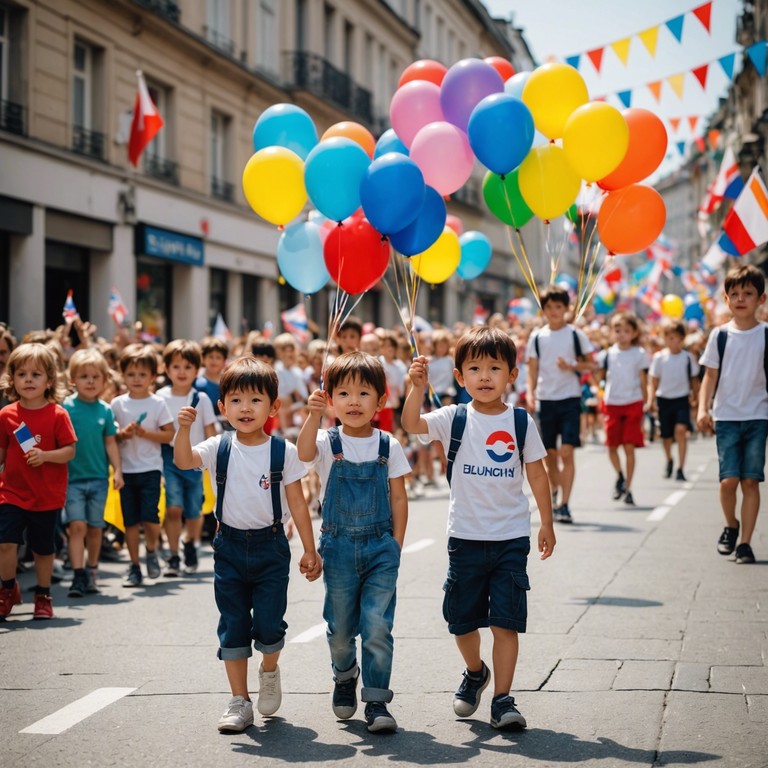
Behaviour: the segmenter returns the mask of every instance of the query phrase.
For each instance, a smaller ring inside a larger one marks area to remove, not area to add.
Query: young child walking
[[[645,446],[642,426],[647,385],[647,373],[650,363],[647,353],[640,345],[640,324],[637,317],[627,311],[614,314],[610,325],[616,342],[598,355],[596,378],[605,380],[605,432],[610,461],[617,473],[613,496],[616,501],[623,498],[626,505],[635,506],[635,501],[631,489],[635,466],[635,449]],[[626,467],[622,468],[618,447],[623,447]]]
[[[400,555],[406,530],[408,509],[404,478],[411,470],[400,443],[391,435],[374,428],[371,423],[376,412],[386,405],[386,376],[381,362],[367,353],[353,352],[340,355],[328,367],[325,377],[326,393],[317,388],[308,400],[309,416],[301,430],[297,445],[300,460],[315,466],[321,480],[322,524],[319,551],[323,557],[325,592],[324,612],[334,680],[332,707],[337,718],[350,719],[357,710],[357,679],[362,675],[361,699],[366,703],[365,716],[369,732],[393,732],[398,725],[386,706],[393,698],[390,682],[394,642],[392,635]],[[319,430],[327,403],[331,404],[342,427]],[[357,662],[356,636],[361,635],[361,666]]]
[[[768,435],[768,324],[757,321],[757,311],[766,301],[764,274],[753,265],[745,265],[732,270],[726,275],[724,287],[725,301],[732,314],[732,320],[711,333],[700,362],[705,369],[698,406],[697,421],[700,430],[707,432],[715,431],[719,465],[720,501],[726,525],[716,546],[721,555],[735,554],[736,562],[742,564],[756,563],[751,544],[760,505],[759,483],[764,481],[766,442]],[[740,523],[736,513],[738,487],[742,492]],[[708,409],[714,398],[712,415]]]
[[[196,378],[194,385],[196,390],[206,393],[212,404],[217,420],[217,431],[231,428],[227,421],[222,417],[217,406],[220,398],[219,385],[220,377],[225,367],[229,353],[229,347],[223,339],[211,335],[202,339],[200,343],[203,369]]]
[[[69,476],[64,517],[67,528],[69,557],[73,572],[73,580],[68,593],[68,597],[82,597],[87,593],[98,593],[97,576],[103,533],[106,526],[104,515],[109,487],[109,465],[114,468],[113,487],[118,491],[123,487],[122,464],[116,437],[117,429],[110,406],[99,398],[106,387],[109,371],[106,359],[94,346],[75,351],[69,361],[68,374],[75,391],[64,400],[63,406],[69,414],[78,439],[77,453],[68,466]]]
[[[674,467],[672,452],[673,441],[677,444],[678,466],[675,477],[676,481],[686,481],[684,470],[687,448],[687,435],[692,430],[691,417],[691,405],[697,396],[699,387],[699,365],[690,353],[683,348],[685,337],[685,326],[680,320],[669,320],[663,326],[664,349],[653,355],[648,376],[647,411],[658,415],[661,438],[666,460],[664,474],[665,478],[672,478]]]
[[[124,485],[119,492],[125,529],[125,539],[131,563],[123,580],[123,587],[140,587],[143,581],[139,555],[141,524],[144,528],[147,576],[155,580],[162,574],[156,549],[159,539],[159,504],[163,463],[160,444],[169,444],[173,438],[173,421],[164,399],[151,392],[157,373],[157,355],[150,345],[132,344],[123,349],[119,362],[127,392],[112,399],[111,407],[118,427],[117,439],[121,455]]]
[[[262,362],[244,357],[233,362],[220,378],[220,411],[234,428],[192,446],[190,435],[198,414],[190,405],[180,408],[174,447],[174,461],[181,470],[206,469],[217,479],[217,531],[212,545],[214,552],[214,593],[220,616],[218,626],[219,647],[218,658],[223,659],[233,698],[217,723],[220,732],[241,732],[255,721],[248,686],[248,659],[253,655],[251,644],[261,655],[257,711],[264,716],[274,715],[281,703],[282,693],[278,660],[285,641],[290,548],[283,526],[291,515],[304,550],[298,566],[309,581],[319,578],[323,564],[315,549],[311,520],[301,487],[301,479],[306,473],[293,445],[280,438],[270,437],[263,430],[266,420],[280,409],[277,374]]]
[[[17,346],[9,356],[5,374],[0,385],[11,402],[0,411],[0,466],[5,465],[4,471],[0,472],[0,613],[0,620],[6,619],[14,606],[22,603],[20,586],[16,579],[18,547],[25,539],[34,556],[36,580],[33,619],[50,619],[54,616],[50,591],[55,549],[55,530],[66,498],[67,480],[67,464],[74,457],[77,438],[67,411],[59,405],[66,393],[58,381],[57,361],[53,353],[43,344],[31,343]]]
[[[198,567],[198,555],[197,548],[201,537],[203,521],[202,512],[204,497],[203,478],[201,472],[180,470],[173,462],[173,442],[161,445],[166,501],[164,524],[168,544],[169,554],[164,572],[164,577],[177,577],[181,574],[180,542],[183,548],[185,574],[194,574]],[[190,406],[198,410],[201,418],[195,422],[192,428],[192,442],[197,443],[216,434],[217,419],[208,395],[203,391],[197,391],[193,387],[202,356],[200,347],[196,342],[182,339],[177,339],[170,342],[163,351],[164,372],[171,383],[156,393],[163,398],[174,421],[174,432],[177,425],[178,412],[182,407]]]
[[[420,416],[420,407],[428,381],[428,363],[424,356],[416,358],[409,369],[412,386],[403,409],[403,429],[441,442],[448,456],[450,495],[447,531],[449,566],[444,589],[443,614],[466,666],[462,682],[454,695],[453,710],[460,717],[470,717],[479,707],[481,695],[493,677],[494,687],[490,720],[491,727],[502,729],[525,728],[527,723],[510,694],[518,656],[518,632],[526,632],[528,578],[526,570],[530,543],[530,508],[523,490],[523,464],[539,510],[538,548],[542,560],[550,557],[556,544],[548,479],[543,461],[547,453],[532,419],[523,409],[516,410],[505,402],[506,389],[518,376],[515,344],[505,332],[487,327],[476,327],[460,338],[455,349],[456,379],[472,398],[466,406],[450,405]],[[482,659],[480,628],[490,626],[493,637],[492,672]]]

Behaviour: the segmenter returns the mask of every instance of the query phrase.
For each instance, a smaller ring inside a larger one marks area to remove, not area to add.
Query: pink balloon
[[[470,177],[474,162],[474,156],[468,141],[467,134],[453,124],[445,122],[433,122],[422,128],[416,135],[410,148],[410,157],[422,171],[426,184],[433,187],[443,196],[450,195],[462,186]]]
[[[410,81],[397,90],[393,96],[390,105],[390,121],[393,129],[402,142],[410,149],[412,143],[419,130],[431,123],[445,120],[440,103],[440,87],[430,81]]]
[[[446,215],[446,226],[450,227],[456,234],[457,236],[461,236],[463,233],[463,225],[459,217],[452,215]]]

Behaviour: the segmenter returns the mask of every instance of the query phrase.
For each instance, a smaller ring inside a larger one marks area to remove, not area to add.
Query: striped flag
[[[232,335],[230,330],[226,324],[221,313],[218,313],[215,323],[212,330],[212,336],[225,341],[232,341]]]
[[[281,320],[284,328],[296,338],[299,343],[306,344],[309,340],[308,324],[307,320],[306,309],[303,303],[301,303],[281,313]]]
[[[723,198],[736,199],[744,187],[744,183],[741,177],[738,163],[732,148],[728,147],[725,151],[721,165],[717,176],[712,186],[711,193],[714,207],[718,206]]]
[[[137,70],[138,87],[132,119],[128,149],[129,162],[136,166],[143,151],[165,124],[152,99],[142,72]]]
[[[127,317],[127,309],[118,290],[113,287],[109,295],[108,308],[108,313],[114,321],[116,325],[120,326]]]
[[[69,289],[63,308],[62,315],[64,319],[73,319],[78,315],[73,299],[73,291]]]
[[[755,167],[746,185],[726,217],[723,224],[723,230],[740,255],[744,254],[768,241],[768,192],[758,169]]]

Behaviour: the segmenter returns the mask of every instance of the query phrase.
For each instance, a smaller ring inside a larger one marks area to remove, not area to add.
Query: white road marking
[[[88,717],[133,692],[136,688],[119,687],[98,688],[89,694],[69,704],[48,716],[23,729],[18,733],[44,734],[53,735],[62,733]]]
[[[289,641],[291,643],[307,643],[325,634],[327,624],[324,622],[313,626],[296,636]]]
[[[428,539],[422,539],[415,542],[406,546],[402,550],[402,554],[409,554],[417,552],[430,546],[434,544],[436,540],[427,538]]]
[[[695,474],[689,476],[689,479],[683,484],[682,488],[671,493],[660,505],[653,509],[646,519],[649,521],[656,522],[662,520],[670,511],[673,507],[679,503],[694,486],[694,485],[707,465],[699,465]]]
[[[647,520],[650,521],[658,521],[663,519],[667,514],[670,511],[671,507],[662,505],[657,507],[648,515]]]

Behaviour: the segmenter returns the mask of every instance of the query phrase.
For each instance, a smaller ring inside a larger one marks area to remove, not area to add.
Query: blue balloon
[[[423,203],[426,188],[422,172],[414,161],[398,153],[390,152],[372,162],[365,172],[360,184],[360,200],[367,219],[376,230],[387,235],[401,230],[415,219]]]
[[[687,320],[695,320],[700,323],[703,322],[705,315],[704,310],[696,294],[689,293],[684,296],[684,312],[683,317]]]
[[[401,230],[390,234],[390,243],[396,251],[406,256],[413,256],[421,253],[428,249],[438,238],[442,233],[446,223],[447,213],[445,202],[442,197],[434,188],[427,186],[425,192],[423,203],[415,218],[408,226]]]
[[[295,289],[308,294],[316,293],[328,282],[330,276],[326,268],[323,253],[323,242],[319,226],[313,222],[305,221],[288,226],[279,239],[277,251],[277,263],[281,273],[287,283]]]
[[[376,144],[373,158],[374,160],[389,152],[395,152],[409,157],[409,150],[400,139],[397,135],[394,130],[390,128],[381,135]]]
[[[273,105],[263,112],[255,123],[253,131],[253,143],[255,152],[270,146],[280,146],[290,149],[305,160],[308,154],[318,144],[318,136],[316,128],[309,114],[301,108],[293,104],[282,103]]]
[[[468,138],[473,151],[480,162],[493,172],[502,175],[509,173],[520,165],[530,150],[533,143],[535,131],[533,118],[529,109],[522,101],[505,93],[489,95],[480,101],[471,113],[468,125]]]
[[[456,270],[459,277],[465,280],[470,280],[479,276],[489,265],[492,255],[492,246],[488,237],[479,231],[469,231],[463,233],[459,238],[461,253],[460,262]]]
[[[353,214],[360,206],[360,183],[371,161],[364,149],[357,143],[345,137],[333,137],[319,143],[308,155],[305,162],[305,184],[307,193],[312,202],[321,214],[334,221],[339,222]]]
[[[532,72],[528,71],[520,71],[505,81],[504,89],[506,93],[522,101],[522,93],[525,85]]]

